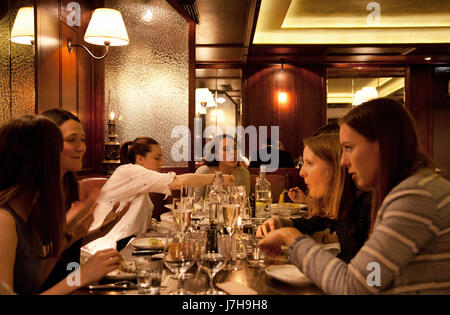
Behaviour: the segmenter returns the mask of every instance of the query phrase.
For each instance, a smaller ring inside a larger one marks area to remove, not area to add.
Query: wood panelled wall
[[[291,152],[294,159],[303,153],[302,139],[312,135],[314,131],[326,123],[326,66],[321,66],[309,68],[286,67],[281,71],[280,66],[274,67],[248,66],[243,67],[243,82],[242,86],[243,102],[243,127],[252,126],[268,126],[268,132],[271,126],[280,126],[280,140],[287,151]],[[278,92],[283,92],[287,94],[287,101],[283,103],[278,102]]]
[[[87,0],[77,1],[80,5],[80,26],[71,26],[68,22],[68,16],[71,11],[67,11],[67,4],[72,1],[66,0],[42,0],[36,2],[36,112],[40,113],[50,108],[60,108],[68,110],[79,117],[87,135],[86,139],[87,149],[83,163],[83,170],[79,175],[92,175],[101,174],[101,163],[103,159],[104,141],[104,100],[103,61],[95,61],[81,48],[74,48],[70,54],[67,49],[67,39],[71,38],[74,43],[83,43],[92,49],[92,46],[82,40],[94,8],[102,6],[103,1]],[[93,52],[98,54],[99,48],[94,48]]]

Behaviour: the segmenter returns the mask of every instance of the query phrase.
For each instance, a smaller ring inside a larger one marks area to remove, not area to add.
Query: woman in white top
[[[125,142],[121,147],[121,166],[117,168],[103,187],[99,198],[97,207],[94,213],[94,221],[90,229],[96,229],[108,213],[114,203],[120,201],[124,204],[131,200],[131,207],[118,224],[116,224],[108,234],[85,245],[85,247],[90,253],[94,253],[105,248],[115,248],[117,241],[132,235],[146,232],[151,225],[153,206],[148,193],[153,192],[166,194],[166,197],[171,194],[171,190],[179,189],[184,185],[201,186],[211,183],[214,175],[210,174],[201,175],[192,173],[177,175],[173,172],[163,173],[158,172],[163,164],[162,150],[157,141],[148,137],[140,137],[132,141]],[[225,183],[228,184],[234,181],[234,177],[225,175]]]

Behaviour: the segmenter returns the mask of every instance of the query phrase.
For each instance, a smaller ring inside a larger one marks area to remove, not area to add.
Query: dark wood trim
[[[249,44],[248,42],[248,46],[250,49],[252,45],[253,46],[254,35],[256,30],[257,21],[259,16],[260,9],[262,0],[256,0],[252,26],[251,30],[250,39]]]
[[[188,82],[189,90],[189,100],[188,121],[190,133],[190,142],[189,149],[190,147],[188,167],[193,173],[195,171],[194,150],[193,151],[194,137],[194,129],[195,107],[195,100],[196,78],[196,65],[195,61],[196,57],[195,43],[196,39],[196,23],[192,20],[189,24],[189,33],[188,37],[189,43],[188,42],[189,69],[189,84]]]
[[[433,150],[433,115],[432,108],[434,100],[433,97],[433,75],[434,67],[430,66],[415,65],[406,67],[405,78],[405,106],[411,113],[417,124],[417,129],[421,142],[422,147],[427,154],[432,158]]]
[[[244,44],[240,43],[232,43],[228,44],[196,44],[195,47],[198,48],[243,48],[244,46]]]
[[[244,64],[240,61],[230,61],[228,62],[224,61],[220,62],[202,61],[196,61],[196,66],[195,64],[196,69],[242,69],[243,65]]]
[[[193,22],[195,25],[195,21],[193,19],[186,11],[178,2],[177,0],[166,0],[182,17],[189,23]]]

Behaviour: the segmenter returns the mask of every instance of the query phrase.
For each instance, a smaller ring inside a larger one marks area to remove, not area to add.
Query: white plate
[[[132,280],[136,278],[136,276],[134,273],[130,273],[122,271],[118,269],[116,269],[106,274],[105,278],[112,280],[119,280],[117,281],[126,280]]]
[[[164,253],[160,253],[152,255],[152,258],[160,259],[164,259]]]
[[[288,264],[283,265],[272,265],[265,268],[265,272],[267,276],[289,284],[291,285],[298,286],[310,284],[313,282],[308,278],[300,271],[294,265]]]
[[[165,212],[160,215],[160,219],[162,222],[173,223],[173,217],[171,212]]]
[[[288,208],[291,210],[291,215],[299,214],[305,212],[307,211],[301,211],[307,208],[307,206],[306,204],[298,203],[282,203],[283,207]],[[280,204],[274,203],[270,206],[272,206],[272,210],[273,210],[277,211]]]
[[[166,243],[166,238],[156,237],[144,237],[146,238],[141,238],[133,240],[131,243],[132,247],[133,246],[137,249],[163,249]]]

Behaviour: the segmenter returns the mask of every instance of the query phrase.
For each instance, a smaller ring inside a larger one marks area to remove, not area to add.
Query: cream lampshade
[[[84,36],[84,40],[89,43],[97,45],[105,45],[105,42],[108,42],[110,46],[121,46],[129,44],[129,39],[121,13],[117,10],[106,8],[99,8],[94,11]]]
[[[11,41],[16,43],[30,45],[34,43],[34,7],[23,7],[19,9],[19,10],[15,19],[11,33]]]

